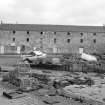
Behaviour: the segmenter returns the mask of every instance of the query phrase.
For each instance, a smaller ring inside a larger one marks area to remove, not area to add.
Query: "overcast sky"
[[[17,23],[15,22],[22,24],[54,24],[71,25],[101,25],[105,24],[105,0],[0,0],[0,19],[5,23]]]

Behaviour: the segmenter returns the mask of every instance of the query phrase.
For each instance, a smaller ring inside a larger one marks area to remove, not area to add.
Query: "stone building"
[[[26,52],[34,48],[38,48],[45,51],[45,52],[52,53],[79,53],[79,49],[84,47],[84,51],[87,53],[105,53],[105,27],[103,26],[81,26],[63,25],[48,25],[30,24],[0,24],[0,53],[17,53]]]

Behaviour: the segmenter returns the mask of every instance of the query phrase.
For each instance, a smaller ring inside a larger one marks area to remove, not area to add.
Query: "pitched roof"
[[[1,24],[0,26],[0,30],[9,30],[24,31],[28,31],[26,30],[33,31],[46,31],[61,32],[74,32],[72,31],[77,32],[105,32],[105,27],[103,26],[83,26],[69,25],[48,25],[34,24]]]

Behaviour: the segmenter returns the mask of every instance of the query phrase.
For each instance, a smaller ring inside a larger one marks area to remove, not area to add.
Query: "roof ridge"
[[[71,26],[84,27],[103,27],[105,26],[101,26],[91,25],[71,25],[59,24],[23,24],[17,23],[19,24],[13,23],[3,23],[0,25],[36,25],[49,26]]]
[[[29,30],[32,31],[51,31],[62,32],[60,31],[67,32],[71,31],[82,32],[105,32],[105,30],[103,26],[85,26],[71,25],[54,25],[40,24],[1,24],[0,26],[0,30],[10,30],[25,31]]]

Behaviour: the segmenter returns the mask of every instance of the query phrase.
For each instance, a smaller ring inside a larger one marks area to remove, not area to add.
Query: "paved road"
[[[17,56],[13,55],[0,55],[0,65],[2,65],[6,64],[4,65],[9,64],[14,64],[17,63],[20,59],[21,61],[21,58],[18,54]]]

